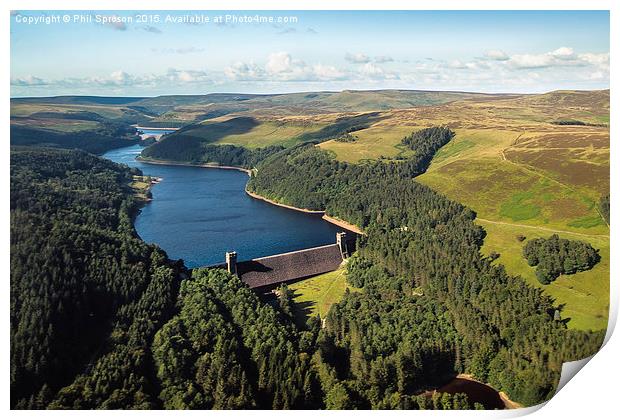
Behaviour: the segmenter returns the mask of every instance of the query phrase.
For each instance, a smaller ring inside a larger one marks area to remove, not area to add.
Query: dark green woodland
[[[124,408],[225,409],[229,408],[286,409],[349,409],[353,408],[452,409],[483,408],[462,394],[424,395],[463,372],[504,392],[524,406],[547,401],[555,391],[563,362],[583,358],[598,350],[605,331],[587,332],[567,329],[559,308],[552,299],[480,254],[485,231],[474,223],[475,212],[416,182],[414,177],[425,171],[436,151],[454,136],[450,129],[437,127],[416,132],[402,141],[413,153],[408,159],[354,165],[337,161],[312,143],[251,151],[239,147],[196,144],[189,136],[174,150],[163,141],[144,150],[145,157],[193,162],[210,162],[256,168],[247,188],[270,199],[304,208],[321,210],[361,227],[367,233],[358,239],[357,253],[348,261],[348,282],[362,291],[348,293],[330,310],[324,321],[312,317],[305,326],[294,324],[289,296],[286,292],[274,301],[261,298],[236,277],[221,269],[195,269],[189,278],[182,261],[171,261],[161,249],[144,243],[136,235],[131,221],[141,205],[129,185],[139,172],[81,151],[36,147],[14,147],[11,151],[11,404],[13,408]],[[341,134],[364,121],[345,121]],[[574,253],[591,255],[581,246]]]

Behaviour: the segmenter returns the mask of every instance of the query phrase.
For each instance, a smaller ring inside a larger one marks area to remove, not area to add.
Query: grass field
[[[286,146],[290,146],[298,143],[298,137],[303,134],[318,131],[325,125],[312,123],[304,123],[268,121],[261,123],[246,133],[227,135],[216,141],[217,144],[229,144],[246,147],[251,149],[256,148],[279,144]]]
[[[555,299],[556,303],[564,306],[562,313],[563,318],[569,319],[568,325],[572,328],[587,330],[606,329],[609,305],[609,259],[610,251],[609,238],[604,236],[589,236],[560,232],[559,235],[563,238],[588,242],[600,251],[601,261],[597,264],[591,270],[570,275],[563,275],[550,284],[545,286],[539,283],[535,276],[535,267],[530,267],[522,255],[523,246],[531,239],[539,237],[548,237],[553,233],[538,228],[507,225],[478,220],[477,223],[484,227],[487,233],[482,252],[487,255],[494,251],[501,253],[496,263],[504,265],[510,274],[519,275],[530,284],[541,288]],[[516,238],[520,234],[526,236],[526,240],[521,242]]]
[[[338,160],[355,163],[368,159],[379,159],[383,157],[391,158],[396,156],[408,154],[406,148],[400,146],[402,138],[410,134],[417,129],[412,126],[395,127],[379,126],[372,126],[373,127],[353,132],[357,139],[354,143],[347,143],[331,140],[324,142],[319,145],[320,148],[333,152]]]
[[[343,296],[347,288],[351,291],[356,291],[360,290],[347,284],[346,280],[345,269],[342,268],[335,271],[327,273],[304,280],[290,285],[289,288],[293,293],[295,308],[294,306],[296,320],[300,325],[305,324],[307,319],[318,314],[322,318],[324,318],[333,304],[339,302]]]

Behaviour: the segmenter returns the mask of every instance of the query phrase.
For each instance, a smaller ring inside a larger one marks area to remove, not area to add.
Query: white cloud
[[[351,63],[360,64],[362,64],[367,63],[371,61],[370,57],[362,53],[350,54],[352,53],[347,53],[345,56],[345,60]]]
[[[235,80],[244,81],[259,80],[263,79],[265,75],[265,71],[261,67],[257,65],[253,62],[246,63],[242,62],[237,62],[232,65],[228,67],[224,70],[225,75],[229,78]]]
[[[170,48],[151,48],[151,52],[166,54],[185,54],[200,53],[205,51],[205,49],[192,46],[188,47]]]
[[[510,57],[503,51],[501,50],[488,50],[484,55],[485,58],[489,60],[500,61],[504,61],[509,60]]]
[[[11,79],[11,86],[22,86],[24,87],[29,86],[43,86],[49,84],[47,81],[41,78],[30,75],[20,78]]]
[[[170,68],[163,74],[140,74],[142,75],[131,74],[121,70],[115,71],[105,76],[87,77],[70,77],[62,79],[52,80],[46,80],[33,76],[29,76],[11,79],[11,85],[18,87],[39,86],[60,87],[74,89],[91,88],[95,87],[106,88],[153,88],[161,86],[170,86],[194,84],[214,84],[212,78],[206,71],[194,70],[181,70]]]
[[[372,62],[367,62],[362,65],[352,68],[346,68],[342,69],[332,65],[319,64],[309,64],[300,59],[295,58],[286,52],[277,52],[269,55],[264,67],[252,62],[247,63],[237,62],[224,70],[225,75],[231,79],[241,81],[256,81],[301,82],[359,80],[394,80],[399,78],[398,73],[388,72]]]
[[[394,60],[392,57],[388,56],[377,56],[374,61],[377,63],[382,63],[393,62]]]
[[[572,48],[566,47],[561,47],[556,50],[540,54],[524,54],[511,56],[507,62],[512,68],[519,69],[531,69],[557,67],[572,67],[597,66],[603,69],[609,69],[609,53],[599,54],[592,53],[576,54]]]
[[[127,31],[127,26],[125,22],[126,18],[121,17],[115,14],[113,15],[103,15],[104,21],[103,26],[116,30],[121,31]]]
[[[576,57],[573,49],[568,47],[561,47],[549,53],[552,56],[560,60],[568,60],[575,59]]]
[[[278,34],[283,35],[287,34],[296,33],[297,31],[295,28],[289,27],[278,32]]]
[[[146,27],[145,25],[142,29],[147,32],[157,34],[161,34],[162,32],[161,30],[156,27],[148,25]]]
[[[178,70],[170,67],[165,77],[171,82],[192,83],[205,82],[209,83],[213,81],[206,71],[189,70]]]
[[[121,70],[94,77],[70,77],[54,80],[32,75],[14,75],[11,81],[12,94],[23,95],[85,93],[105,93],[152,92],[164,93],[177,92],[215,91],[222,88],[235,90],[240,88],[246,91],[262,91],[269,88],[274,91],[373,88],[448,89],[505,92],[532,92],[563,88],[572,89],[604,88],[609,82],[609,53],[579,52],[569,47],[561,47],[547,52],[514,54],[497,50],[489,51],[478,57],[457,57],[453,60],[429,59],[412,60],[407,64],[401,60],[392,62],[390,57],[358,54],[355,62],[338,65],[322,62],[308,62],[285,51],[275,52],[260,60],[239,61],[217,71],[172,68],[157,74],[135,74]],[[203,48],[189,47],[163,48],[152,51],[174,54],[185,54],[203,52]]]
[[[359,68],[359,74],[364,77],[370,79],[377,80],[398,79],[399,75],[393,72],[388,72],[379,66],[373,63],[367,63]]]
[[[324,80],[339,80],[346,79],[346,73],[340,70],[333,66],[327,65],[318,64],[313,66],[313,72],[317,79]]]

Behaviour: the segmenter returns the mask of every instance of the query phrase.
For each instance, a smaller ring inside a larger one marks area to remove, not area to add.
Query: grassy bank
[[[346,290],[355,291],[360,290],[347,284],[344,267],[335,271],[316,276],[290,285],[289,288],[293,293],[295,318],[299,325],[304,324],[308,318],[318,315],[322,318],[324,318],[333,304],[339,302],[345,294]]]

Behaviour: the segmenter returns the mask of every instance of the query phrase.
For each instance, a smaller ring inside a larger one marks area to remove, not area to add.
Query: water
[[[335,243],[335,234],[343,229],[322,220],[319,216],[282,208],[250,197],[243,191],[249,176],[241,171],[177,166],[150,165],[134,160],[142,149],[139,145],[109,151],[103,156],[113,161],[141,169],[144,174],[163,178],[162,182],[152,187],[153,200],[142,209],[135,222],[136,231],[145,242],[158,244],[173,259],[183,259],[187,267],[196,267],[224,262],[225,251],[237,251],[239,261],[270,255]]]

